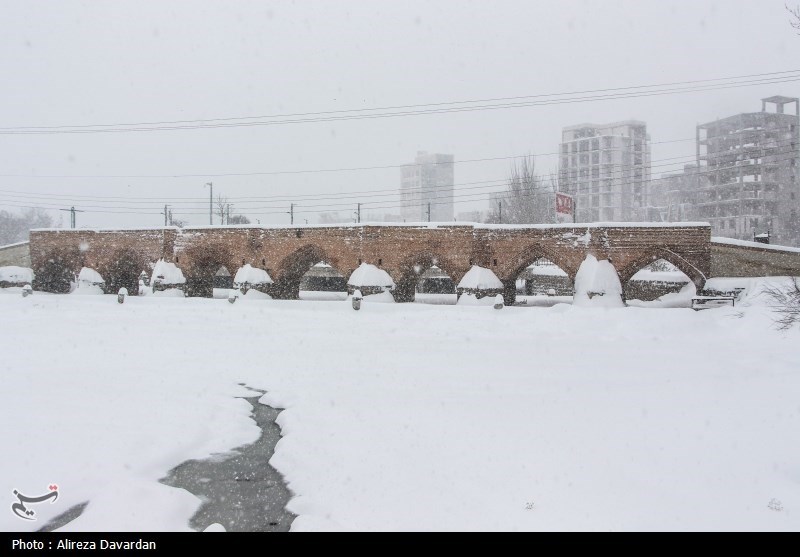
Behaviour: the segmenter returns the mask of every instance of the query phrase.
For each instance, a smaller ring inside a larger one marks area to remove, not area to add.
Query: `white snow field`
[[[32,531],[71,506],[89,500],[84,514],[61,530],[188,530],[188,520],[201,502],[193,494],[158,483],[171,468],[190,458],[204,458],[253,441],[259,436],[247,402],[233,397],[253,394],[239,383],[268,391],[261,401],[285,409],[278,418],[284,434],[270,463],[284,474],[294,495],[288,509],[297,514],[292,530],[800,530],[800,330],[777,331],[762,299],[750,295],[738,306],[707,310],[576,307],[561,303],[549,308],[442,306],[423,304],[365,304],[356,313],[348,302],[259,300],[231,305],[224,300],[130,296],[120,305],[114,296],[33,295],[23,299],[18,288],[0,291],[1,442],[4,449],[0,464],[7,504],[0,516],[0,530]],[[10,511],[13,489],[30,496],[43,495],[54,482],[61,497],[35,506],[37,522],[22,521]]]

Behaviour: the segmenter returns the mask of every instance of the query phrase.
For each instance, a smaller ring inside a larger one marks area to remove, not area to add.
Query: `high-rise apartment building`
[[[772,243],[787,245],[800,245],[800,185],[798,181],[800,152],[800,102],[798,98],[774,96],[762,100],[762,112],[739,114],[697,126],[697,152],[698,170],[705,178],[695,194],[696,213],[692,218],[708,222],[712,225],[712,234],[751,241],[757,235],[770,233]],[[794,113],[786,113],[786,107],[792,105]]]
[[[435,154],[424,152],[418,152],[413,164],[401,167],[401,217],[408,222],[417,222],[432,221],[436,222],[453,221],[454,215],[453,195],[454,181],[454,156],[450,154]]]
[[[649,210],[648,188],[650,179],[650,141],[644,121],[630,120],[603,125],[581,124],[563,128],[560,152],[559,177],[559,190],[574,196],[578,222],[621,222],[648,220]]]

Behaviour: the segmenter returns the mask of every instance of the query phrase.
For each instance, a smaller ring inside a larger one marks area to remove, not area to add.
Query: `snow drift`
[[[575,279],[575,291],[572,305],[579,306],[608,307],[624,307],[622,296],[622,287],[616,270],[612,264],[607,260],[598,261],[593,255],[589,254],[580,266]]]

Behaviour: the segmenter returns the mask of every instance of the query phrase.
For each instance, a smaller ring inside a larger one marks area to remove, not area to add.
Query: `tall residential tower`
[[[413,164],[401,167],[401,216],[404,221],[413,222],[436,221],[440,222],[453,221],[454,216],[453,197],[454,175],[454,156],[450,154],[430,154],[426,152],[418,152]]]
[[[644,121],[629,120],[604,125],[582,124],[567,127],[562,130],[559,172],[559,189],[575,198],[578,222],[620,222],[650,220],[648,192],[650,177],[650,141]]]

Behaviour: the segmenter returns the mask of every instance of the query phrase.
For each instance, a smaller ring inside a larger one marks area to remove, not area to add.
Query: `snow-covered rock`
[[[616,269],[608,260],[597,260],[593,255],[589,254],[580,266],[575,279],[575,292],[572,305],[579,306],[610,307],[624,307],[622,296],[622,287]]]

